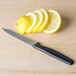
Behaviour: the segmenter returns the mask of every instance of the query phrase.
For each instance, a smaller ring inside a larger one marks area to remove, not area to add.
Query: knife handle
[[[53,57],[67,64],[72,65],[73,64],[73,60],[72,60],[66,56],[65,56],[62,54],[54,50],[47,47],[43,46],[38,43],[36,44],[34,44],[33,47],[47,54],[48,55]]]

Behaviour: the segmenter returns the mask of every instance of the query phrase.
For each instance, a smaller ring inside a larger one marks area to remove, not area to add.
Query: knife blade
[[[3,30],[14,37],[15,37],[23,41],[24,42],[29,43],[27,44],[33,45],[37,43],[37,42],[32,40],[28,38],[26,38],[23,36],[19,34],[8,29],[3,28]]]
[[[62,54],[50,48],[46,47],[42,45],[40,45],[40,43],[27,38],[19,34],[8,29],[3,28],[4,31],[16,38],[22,40],[22,41],[27,43],[31,45],[36,49],[41,51],[50,56],[52,56],[52,57],[57,59],[67,64],[72,65],[73,64],[73,60]]]

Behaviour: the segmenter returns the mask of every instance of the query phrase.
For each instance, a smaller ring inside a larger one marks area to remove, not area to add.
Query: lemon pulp
[[[61,18],[58,12],[57,12],[53,10],[48,10],[49,14],[49,17],[50,21],[47,27],[44,31],[46,33],[53,33],[57,32],[60,28],[61,24]]]
[[[42,11],[38,10],[33,12],[36,13],[38,17],[38,22],[34,29],[33,28],[33,32],[38,32],[39,29],[42,25],[44,21],[44,15]]]
[[[48,26],[49,20],[49,15],[47,11],[43,9],[39,9],[44,13],[45,18],[44,16],[44,22],[38,31],[41,32]]]
[[[38,20],[38,18],[36,14],[31,12],[31,13],[26,14],[26,16],[29,16],[31,20],[31,24],[27,30],[26,32],[29,33],[31,33],[33,29],[34,29],[37,24]]]

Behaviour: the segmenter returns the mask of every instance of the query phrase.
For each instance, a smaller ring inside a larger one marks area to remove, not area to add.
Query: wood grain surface
[[[0,75],[3,76],[76,76],[76,0],[0,0]],[[61,53],[62,53],[67,56],[74,60],[74,64],[70,66],[70,65],[65,64],[43,53],[33,48],[29,45],[9,35],[1,29],[4,28],[2,27],[10,29],[17,32],[15,26],[16,21],[19,17],[24,15],[29,12],[39,9],[42,9],[40,8],[48,9],[52,9],[56,10],[61,14],[62,20],[62,26],[60,30],[57,33],[53,34],[38,33],[34,34],[25,34],[25,36],[31,39],[39,42],[46,46],[56,50]]]

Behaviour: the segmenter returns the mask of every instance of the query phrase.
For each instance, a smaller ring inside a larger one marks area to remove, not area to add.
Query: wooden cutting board
[[[60,75],[64,76],[68,75],[69,76],[76,76],[76,57],[76,0],[1,0],[0,3],[0,75],[3,76],[62,76]],[[16,21],[19,17],[24,15],[29,12],[39,9],[42,9],[40,8],[48,9],[52,9],[56,10],[61,14],[62,20],[62,26],[60,30],[57,33],[53,34],[38,33],[34,34],[25,34],[25,36],[33,40],[37,41],[50,48],[54,49],[63,54],[69,57],[74,60],[75,63],[72,65],[68,65],[61,62],[39,51],[33,48],[29,45],[9,35],[1,29],[4,27],[17,32],[15,26]]]

